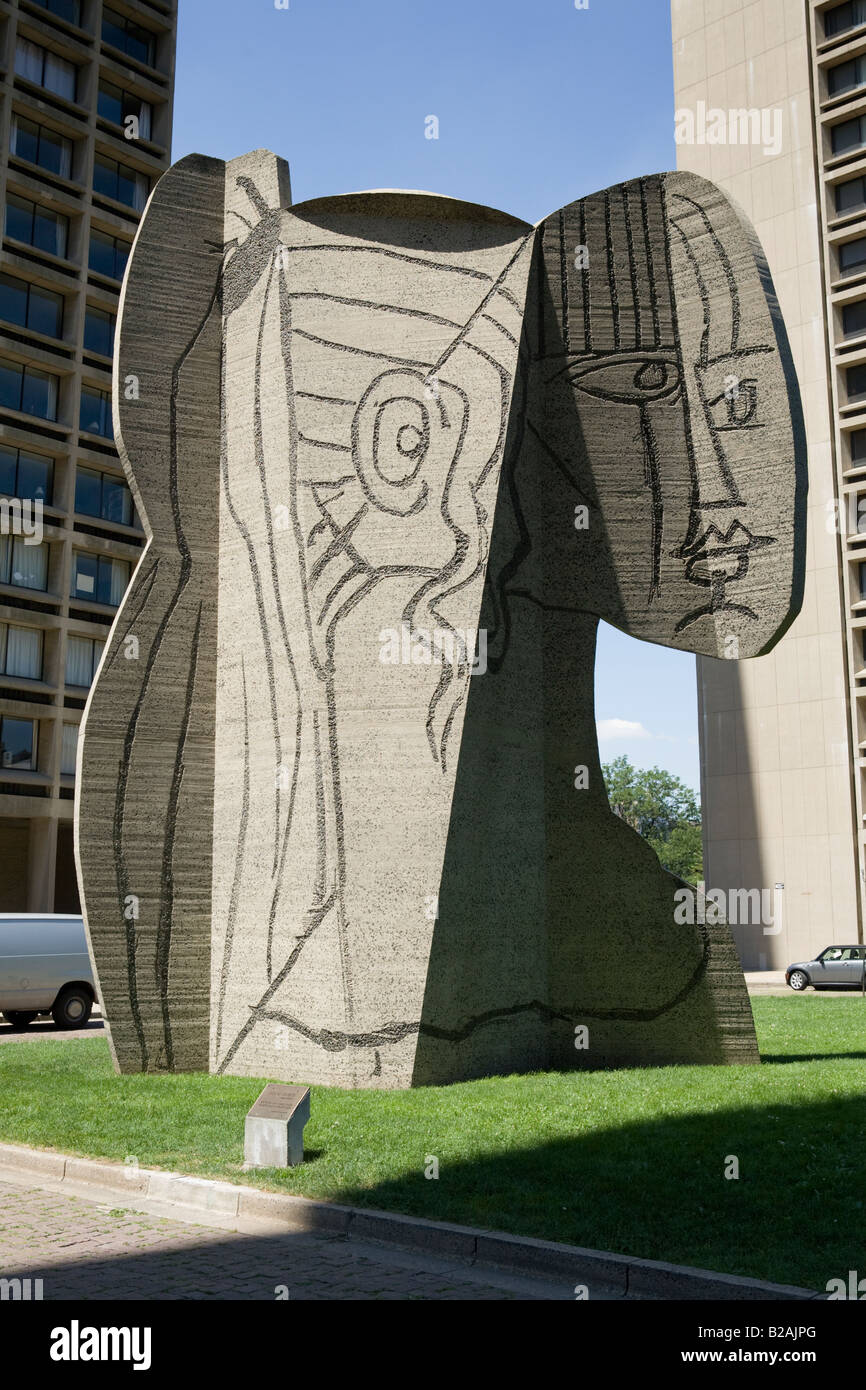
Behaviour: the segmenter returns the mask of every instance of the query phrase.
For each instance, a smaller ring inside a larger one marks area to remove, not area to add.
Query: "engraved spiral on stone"
[[[427,503],[429,485],[422,474],[433,463],[440,465],[456,453],[458,431],[453,429],[435,383],[419,371],[395,369],[381,374],[369,387],[359,402],[352,425],[352,445],[353,463],[366,495],[376,506],[389,513],[406,516],[421,510]]]

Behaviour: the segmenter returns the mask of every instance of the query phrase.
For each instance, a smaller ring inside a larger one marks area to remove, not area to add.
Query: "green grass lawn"
[[[30,1041],[0,1046],[0,1139],[59,1151],[205,1175],[280,1190],[824,1289],[829,1277],[866,1276],[866,1189],[863,1160],[866,1125],[866,1002],[858,996],[806,996],[753,998],[763,1062],[760,1067],[691,1067],[517,1076],[391,1093],[314,1087],[303,1168],[241,1173],[244,1117],[265,1080],[201,1075],[115,1076],[105,1040]],[[439,1158],[439,1180],[423,1176],[428,1154]],[[728,1155],[739,1158],[739,1180],[724,1179]]]

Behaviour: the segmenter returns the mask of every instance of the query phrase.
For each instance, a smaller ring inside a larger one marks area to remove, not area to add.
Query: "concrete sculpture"
[[[798,390],[771,282],[755,236],[718,188],[689,173],[651,175],[577,201],[533,228],[507,214],[433,195],[379,190],[291,205],[287,165],[262,150],[229,163],[192,155],[160,180],[139,231],[124,285],[115,366],[115,420],[119,449],[150,540],[116,620],[87,709],[80,755],[77,850],[86,919],[119,1069],[199,1069],[359,1087],[435,1083],[531,1068],[758,1060],[749,1003],[727,927],[675,922],[676,881],[608,806],[599,765],[593,706],[595,632],[600,617],[643,639],[726,659],[767,651],[797,614],[804,584],[805,465]]]

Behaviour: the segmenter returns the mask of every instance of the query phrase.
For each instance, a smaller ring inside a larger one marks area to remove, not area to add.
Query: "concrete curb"
[[[826,1296],[809,1290],[661,1262],[629,1257],[537,1239],[275,1193],[224,1182],[70,1156],[0,1142],[0,1170],[35,1179],[49,1179],[79,1186],[94,1186],[128,1196],[145,1197],[200,1214],[209,1212],[222,1217],[265,1219],[285,1226],[287,1230],[383,1244],[473,1264],[488,1265],[539,1278],[587,1285],[591,1296],[593,1285],[621,1294],[666,1300],[817,1300]]]

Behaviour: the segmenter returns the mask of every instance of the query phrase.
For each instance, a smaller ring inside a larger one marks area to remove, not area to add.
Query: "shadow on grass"
[[[398,1212],[795,1285],[823,1293],[829,1279],[866,1271],[866,1204],[856,1196],[861,1190],[861,1138],[866,1120],[866,1100],[848,1097],[817,1103],[734,1109],[653,1119],[508,1151],[450,1162],[447,1141],[432,1141],[425,1152],[424,1131],[418,1130],[418,1170],[387,1181],[332,1192],[333,1199],[350,1205]],[[342,1292],[346,1271],[359,1259],[357,1247],[319,1240],[319,1255],[295,1235],[229,1236],[223,1232],[169,1249],[137,1250],[110,1256],[102,1249],[90,1260],[79,1246],[74,1263],[55,1266],[47,1259],[23,1272],[45,1280],[45,1298],[273,1298],[275,1284],[289,1285],[292,1298],[377,1297],[380,1281],[374,1271],[360,1293]],[[438,1297],[422,1279],[416,1292],[391,1292],[390,1297]],[[439,1160],[439,1179],[425,1179],[424,1166],[434,1149]],[[327,1157],[328,1149],[310,1153],[309,1168]],[[725,1178],[737,1158],[739,1178]],[[307,1292],[298,1286],[303,1265]]]
[[[866,1195],[859,1195],[866,1099],[846,1097],[828,1101],[718,1110],[707,1113],[671,1116],[595,1130],[591,1134],[450,1163],[445,1141],[427,1148],[439,1158],[439,1179],[425,1179],[423,1137],[417,1172],[369,1187],[348,1187],[335,1196],[340,1202],[501,1230],[640,1257],[663,1260],[823,1290],[828,1280],[855,1268],[866,1274]],[[736,1159],[739,1177],[726,1177]]]
[[[866,1060],[866,1051],[837,1051],[826,1051],[796,1054],[786,1053],[777,1054],[767,1053],[761,1053],[761,1059],[762,1063],[778,1064],[794,1062],[806,1062],[835,1060]]]

